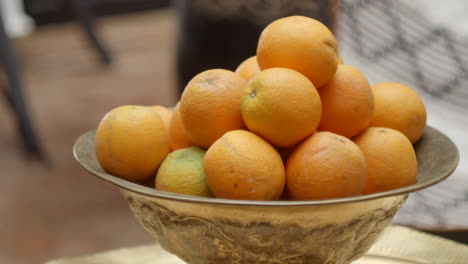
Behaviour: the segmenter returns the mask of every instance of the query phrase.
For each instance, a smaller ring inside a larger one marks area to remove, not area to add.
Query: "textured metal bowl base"
[[[145,196],[129,191],[121,190],[136,217],[146,230],[153,235],[163,248],[191,264],[246,264],[250,263],[293,264],[349,264],[366,253],[401,207],[408,195],[395,196],[355,203],[349,203],[325,206],[303,206],[283,208],[273,207],[237,206],[191,203]]]

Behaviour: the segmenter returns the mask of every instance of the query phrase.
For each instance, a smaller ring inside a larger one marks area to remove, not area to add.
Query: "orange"
[[[370,127],[359,136],[354,139],[354,141],[365,155],[367,162],[367,178],[364,190],[364,194],[377,193],[410,185],[415,183],[418,171],[416,155],[412,145],[406,136],[396,130],[388,128],[374,127]]]
[[[336,72],[338,61],[338,46],[337,41],[332,33],[325,25],[314,19],[302,16],[291,16],[276,20],[270,24],[262,31],[257,48],[257,60],[261,70],[276,67],[281,67],[293,69],[303,74],[310,79],[317,88],[322,86],[328,82]]]
[[[256,200],[275,200],[280,198],[283,192],[285,181],[285,172],[283,163],[279,154],[270,144],[260,137],[251,132],[242,130],[234,130],[226,133],[211,146],[206,153],[204,161],[204,165],[207,182],[211,190],[215,197],[233,199]]]
[[[163,106],[157,105],[153,106],[150,107],[157,112],[161,118],[164,124],[164,126],[168,134],[169,134],[169,128],[172,116],[172,111],[167,108]]]
[[[346,137],[351,138],[359,134],[369,126],[374,110],[374,100],[371,87],[365,76],[355,67],[348,65],[340,64],[336,73],[329,83],[319,89],[319,92],[322,103],[322,118],[319,125],[318,130],[323,131],[329,131]]]
[[[162,163],[156,175],[155,184],[156,189],[182,194],[206,197],[211,197],[212,195],[207,184],[203,166],[203,161],[206,151],[198,147],[191,147],[180,149],[170,153]]]
[[[128,105],[115,108],[105,115],[97,128],[95,140],[95,151],[99,162],[103,169],[109,173],[127,180],[137,182],[145,181],[155,175],[157,169],[170,150],[169,139],[162,120],[154,110],[149,107]]]
[[[315,131],[319,123],[321,115],[321,103],[319,94],[310,80],[298,72],[290,69],[282,68],[271,68],[261,72],[248,82],[244,89],[244,93],[241,100],[241,106],[242,116],[248,129],[262,137],[272,144],[279,147],[290,147],[300,142]]]
[[[258,65],[256,56],[252,56],[247,59],[240,64],[234,72],[238,74],[248,81],[249,80],[254,76],[260,72],[260,69]]]
[[[180,107],[179,103],[178,102],[174,109],[169,127],[169,138],[172,151],[173,150],[175,150],[188,147],[193,146],[193,144],[190,140],[187,134],[183,123],[180,114],[179,106]]]
[[[366,177],[366,161],[364,156],[356,144],[347,138],[330,132],[317,132],[300,144],[296,150],[289,157],[286,164],[286,182],[288,197],[297,200],[315,200],[337,198],[352,196],[356,196],[362,194]]]
[[[411,143],[415,143],[422,135],[426,125],[426,110],[423,101],[416,91],[405,85],[393,82],[382,83],[377,84],[372,87],[374,95],[375,107],[375,111],[371,121],[370,126],[388,127],[399,131],[406,135],[411,142]]]
[[[240,107],[240,100],[242,96],[243,88],[247,81],[234,72],[222,69],[211,69],[203,72],[195,76],[187,85],[182,95],[180,102],[180,114],[188,136],[194,145],[207,148],[225,133],[232,130],[241,129],[245,127],[241,114]]]

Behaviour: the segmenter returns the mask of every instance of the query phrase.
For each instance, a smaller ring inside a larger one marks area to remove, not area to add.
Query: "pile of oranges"
[[[109,173],[133,182],[144,183],[152,180],[156,189],[190,195],[233,199],[260,200],[290,199],[295,200],[312,200],[338,198],[386,191],[415,183],[417,174],[417,160],[412,144],[420,138],[426,125],[426,111],[422,100],[416,92],[407,86],[397,83],[382,83],[371,86],[362,72],[354,66],[343,64],[339,55],[337,41],[331,31],[323,24],[311,18],[300,16],[291,16],[274,21],[265,28],[259,38],[256,55],[247,59],[239,65],[235,72],[223,69],[212,69],[199,73],[187,85],[179,101],[173,110],[158,106],[121,106],[110,111],[101,121],[96,132],[95,148],[99,164]]]

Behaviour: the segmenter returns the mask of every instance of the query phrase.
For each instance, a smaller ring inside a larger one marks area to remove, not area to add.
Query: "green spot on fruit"
[[[252,98],[255,98],[256,96],[256,90],[254,90],[250,93],[250,97]]]
[[[335,137],[336,140],[344,144],[345,144],[345,141],[337,137]]]

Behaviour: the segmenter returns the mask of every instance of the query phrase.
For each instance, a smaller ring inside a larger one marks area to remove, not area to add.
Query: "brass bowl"
[[[419,170],[416,184],[402,188],[375,194],[327,200],[303,201],[247,201],[197,197],[161,191],[121,179],[106,173],[97,162],[94,150],[94,131],[87,132],[77,140],[74,146],[74,156],[82,167],[99,178],[119,187],[136,217],[148,232],[152,234],[162,247],[188,263],[205,264],[275,263],[280,264],[313,263],[346,264],[364,255],[404,203],[409,193],[429,187],[447,178],[457,166],[459,154],[455,144],[445,135],[433,128],[427,127],[422,138],[415,145]]]

